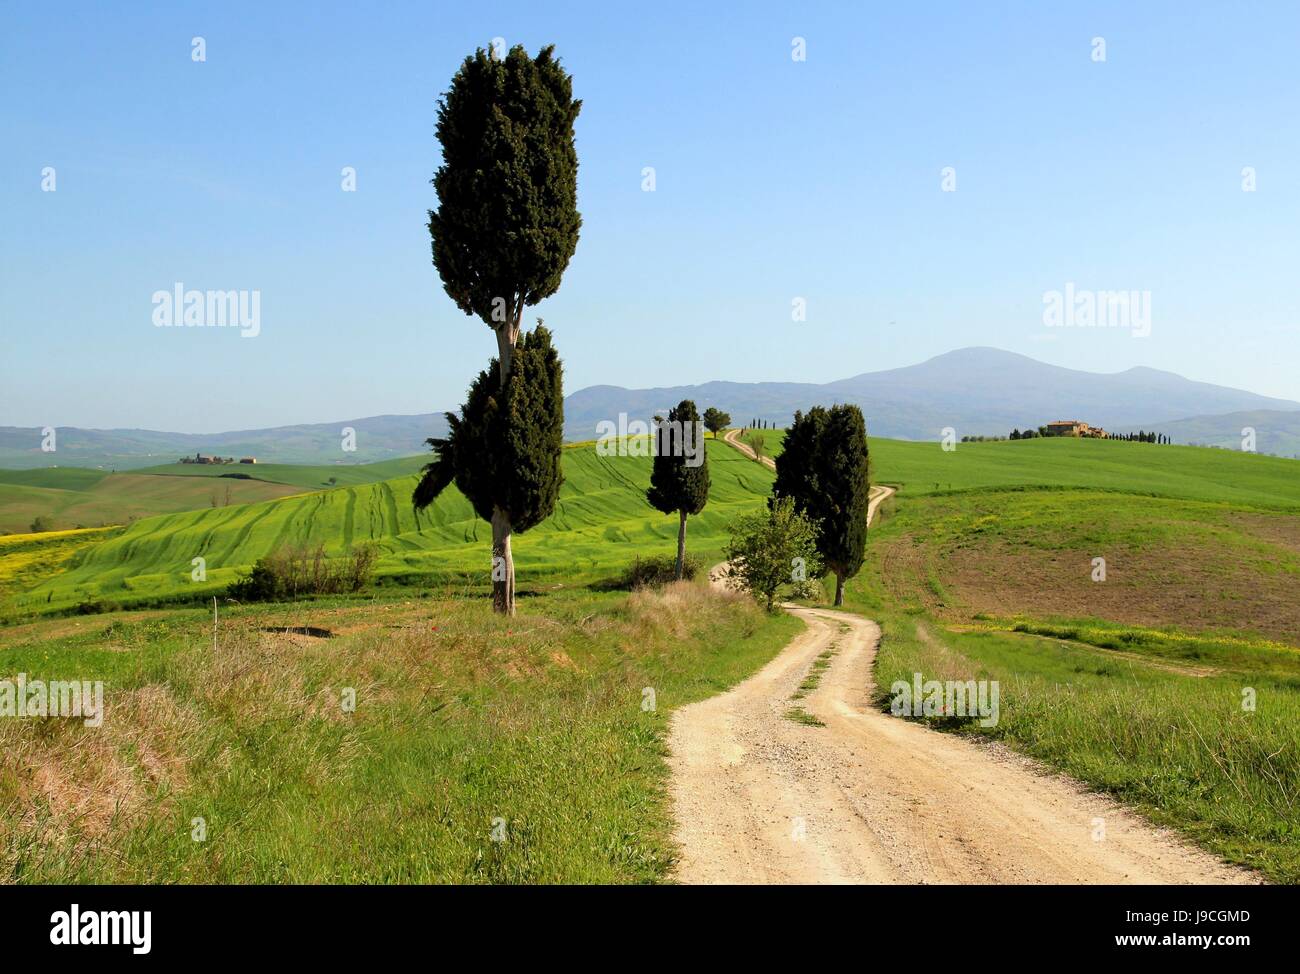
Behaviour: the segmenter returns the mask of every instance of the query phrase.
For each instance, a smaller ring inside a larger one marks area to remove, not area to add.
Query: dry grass
[[[106,720],[98,731],[70,721],[0,721],[0,876],[19,881],[157,882],[162,881],[647,881],[660,876],[670,860],[660,732],[672,707],[726,688],[772,656],[796,627],[786,616],[768,617],[746,597],[710,591],[703,583],[677,583],[628,595],[572,591],[522,600],[513,620],[494,616],[486,600],[425,599],[234,607],[223,610],[213,649],[211,616],[195,610],[72,624],[62,619],[23,629],[10,659],[32,672],[104,671]],[[491,843],[486,828],[497,812],[510,819],[512,846]],[[207,843],[191,842],[189,822],[198,815],[210,823]],[[307,626],[330,631],[331,639],[281,629]],[[657,693],[657,711],[641,708],[646,686]],[[344,689],[355,691],[355,711],[343,708]]]
[[[191,748],[198,721],[194,711],[178,704],[166,687],[151,685],[105,696],[103,726],[86,728],[80,718],[9,719],[0,723],[0,801],[6,808],[0,823],[0,862],[6,872],[14,871],[15,851],[40,845],[46,854],[84,857],[111,833],[138,828],[145,819],[161,820],[174,810],[173,797],[185,788],[193,755]]]

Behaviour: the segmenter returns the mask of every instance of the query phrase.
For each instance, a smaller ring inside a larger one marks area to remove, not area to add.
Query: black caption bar
[[[119,961],[140,964],[199,956],[212,960],[283,957],[336,962],[352,957],[373,960],[375,950],[420,942],[529,943],[538,957],[606,944],[610,950],[659,950],[645,936],[713,942],[698,954],[764,952],[787,925],[795,940],[811,919],[824,934],[839,922],[861,947],[916,958],[974,957],[990,948],[1047,949],[1074,959],[1125,954],[1185,958],[1193,952],[1228,958],[1281,947],[1292,941],[1297,897],[1294,887],[1060,887],[616,888],[362,887],[41,887],[0,888],[0,930],[7,959],[38,955],[77,961],[112,955]]]

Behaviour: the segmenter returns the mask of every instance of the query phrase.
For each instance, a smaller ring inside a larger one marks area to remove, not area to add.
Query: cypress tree
[[[446,413],[450,434],[444,439],[428,439],[437,457],[426,466],[411,498],[417,511],[425,509],[452,481],[470,502],[478,516],[494,524],[502,513],[515,531],[524,532],[552,514],[563,479],[560,460],[563,437],[562,367],[548,330],[539,323],[536,330],[522,335],[515,349],[513,366],[503,389],[499,387],[497,377],[499,362],[493,358],[471,385],[460,415]],[[494,547],[492,567],[494,609],[514,614],[514,574],[507,534],[504,554]]]
[[[798,510],[817,522],[817,548],[822,561],[836,576],[835,606],[843,605],[844,582],[859,572],[865,556],[869,494],[869,454],[864,419],[858,406],[843,404],[826,409],[816,406],[805,416],[798,412],[786,435],[783,451],[777,459],[777,475],[773,487],[775,497],[790,497]]]
[[[510,543],[511,532],[548,515],[555,498],[547,500],[551,475],[539,471],[558,469],[560,440],[549,435],[561,413],[537,422],[549,434],[533,439],[538,429],[515,426],[531,415],[533,395],[550,380],[536,376],[515,392],[507,391],[517,356],[524,309],[555,293],[577,244],[582,219],[576,207],[577,158],[573,126],[582,104],[573,98],[571,80],[548,45],[533,58],[518,44],[503,59],[481,48],[465,59],[439,103],[436,128],[443,160],[433,179],[440,207],[427,215],[433,261],[449,297],[465,314],[479,317],[495,334],[497,344],[495,409],[475,399],[490,394],[479,378],[472,387],[466,409],[482,407],[480,414],[466,413],[461,427],[488,437],[465,448],[501,456],[494,472],[509,478],[535,478],[480,488],[478,495],[502,498],[507,502],[475,510],[492,524],[494,609],[514,613],[514,569]],[[463,458],[454,432],[447,442],[458,465]],[[549,334],[534,335],[553,357]],[[456,469],[456,483],[471,475],[469,466]],[[553,371],[558,393],[558,358]],[[555,397],[539,394],[538,403]]]
[[[646,493],[647,501],[663,513],[677,513],[679,518],[676,577],[679,581],[683,576],[685,553],[686,521],[688,515],[701,513],[707,502],[710,486],[703,426],[693,400],[683,400],[669,414],[666,422],[659,421],[656,431],[656,454],[654,458],[650,486]]]

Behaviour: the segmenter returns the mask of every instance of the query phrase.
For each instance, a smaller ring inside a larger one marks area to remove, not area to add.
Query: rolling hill
[[[8,606],[20,610],[106,599],[127,604],[223,587],[263,555],[289,543],[323,544],[333,556],[360,542],[375,542],[382,551],[377,575],[391,582],[480,577],[486,571],[488,528],[453,487],[425,514],[415,515],[409,501],[415,473],[390,479],[347,485],[262,502],[192,510],[140,520],[81,552],[76,563]],[[1300,480],[1294,460],[1178,446],[1062,439],[960,445],[948,454],[936,444],[871,438],[874,475],[881,482],[900,485],[899,500],[993,492],[1067,497],[1071,491],[1142,498],[1192,502],[1218,509],[1293,515],[1300,511]],[[641,555],[673,551],[676,521],[651,510],[643,499],[650,472],[650,458],[599,456],[590,442],[565,447],[565,482],[555,514],[536,529],[515,539],[521,587],[563,577],[567,583],[607,576]],[[706,560],[719,556],[728,526],[736,514],[759,506],[770,490],[772,473],[721,443],[709,445],[713,486],[708,508],[690,523],[687,551]],[[190,582],[192,558],[206,559],[207,584]],[[768,453],[780,452],[780,431],[769,431]],[[147,479],[189,483],[193,477]]]
[[[371,464],[320,466],[276,464],[240,465],[185,465],[177,463],[123,473],[76,467],[38,468],[23,470],[0,470],[0,532],[26,533],[38,515],[58,529],[105,526],[165,513],[238,505],[338,486],[372,483],[418,471],[425,461],[425,457],[410,457]]]
[[[11,483],[3,480],[12,471],[0,471],[0,533],[26,533],[37,517],[45,518],[50,526],[60,529],[114,525],[162,513],[254,502],[299,493],[302,488],[253,480],[234,480],[206,481],[129,473],[105,474],[83,489],[54,488]],[[59,468],[60,472],[76,468]]]
[[[263,556],[283,545],[320,543],[333,556],[360,542],[374,542],[382,552],[376,573],[382,579],[444,579],[455,576],[487,577],[490,530],[453,486],[424,515],[413,512],[409,498],[417,477],[411,476],[314,492],[267,502],[197,510],[144,519],[83,552],[76,564],[8,605],[20,611],[104,599],[126,603],[170,597],[189,591],[219,590]],[[652,464],[648,457],[600,457],[591,443],[568,446],[564,454],[565,479],[556,511],[545,523],[513,540],[521,588],[545,578],[588,579],[623,569],[637,556],[675,553],[677,520],[651,509],[644,498]],[[690,520],[687,551],[703,559],[717,559],[731,518],[758,505],[769,491],[773,474],[723,444],[709,446],[712,492],[706,511]],[[206,558],[207,584],[190,582],[193,558]]]

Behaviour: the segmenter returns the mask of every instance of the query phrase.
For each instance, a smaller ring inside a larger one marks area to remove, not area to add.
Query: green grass
[[[1295,460],[1203,448],[1063,438],[960,444],[951,452],[944,452],[938,442],[912,442],[872,438],[869,443],[874,467],[881,482],[900,485],[906,496],[978,489],[1015,488],[1082,488],[1291,510],[1300,509],[1300,465]]]
[[[410,495],[417,478],[410,477],[316,492],[263,503],[193,511],[142,520],[80,556],[75,566],[7,603],[9,614],[19,614],[99,599],[141,604],[220,590],[265,554],[290,543],[323,543],[334,556],[361,542],[375,542],[382,552],[376,572],[382,582],[406,584],[454,576],[488,582],[490,527],[476,517],[467,501],[453,487],[421,516],[412,511]],[[514,549],[520,587],[546,582],[592,580],[625,568],[635,557],[676,551],[676,517],[659,514],[644,501],[651,468],[649,457],[601,457],[592,444],[577,444],[564,449],[565,480],[554,515],[541,525],[515,539]],[[708,507],[688,522],[688,552],[707,563],[720,558],[728,524],[736,514],[758,506],[770,490],[772,473],[723,444],[710,445],[708,452],[712,484]],[[191,582],[192,558],[206,558],[207,583]]]
[[[485,599],[358,600],[234,610],[223,616],[214,653],[210,617],[203,609],[48,622],[8,632],[0,669],[42,678],[104,680],[107,716],[99,730],[61,719],[0,721],[0,882],[269,883],[366,882],[643,883],[664,880],[673,855],[663,742],[672,708],[723,691],[773,657],[800,626],[789,615],[768,616],[749,600],[712,593],[703,584],[625,595],[566,590],[524,600],[515,619],[495,617]],[[309,623],[338,633],[330,640],[266,633],[266,628]],[[206,820],[206,842],[190,838],[196,816]],[[355,712],[342,710],[342,690],[356,688]]]
[[[787,709],[783,715],[787,719],[805,726],[818,727],[825,727],[825,723],[799,706],[794,706]]]
[[[58,529],[124,524],[139,518],[220,505],[249,503],[281,497],[300,492],[301,488],[255,480],[223,479],[214,481],[145,475],[132,472],[107,474],[82,480],[67,478],[64,482],[78,486],[52,487],[0,482],[0,532],[22,533],[27,531],[37,516],[45,516]],[[3,471],[10,475],[17,473],[48,473],[44,471]],[[67,472],[73,468],[59,468],[59,472]]]
[[[782,452],[785,429],[748,429],[740,437],[740,441],[754,448],[756,439],[762,439],[762,455],[768,458],[775,459]]]
[[[1177,828],[1205,847],[1279,882],[1300,883],[1300,533],[1294,528],[1300,487],[1295,461],[1188,448],[1090,441],[1050,440],[960,445],[947,455],[937,445],[871,441],[880,479],[903,486],[871,533],[867,562],[846,592],[846,607],[878,621],[884,633],[875,673],[882,708],[895,679],[990,679],[1001,683],[1000,721],[991,729],[966,721],[959,732],[995,738],[1120,799],[1160,824]],[[1107,559],[1107,581],[1091,581],[1091,558]],[[1242,709],[1252,691],[1256,710]],[[935,728],[954,729],[944,717]]]
[[[283,542],[323,542],[333,554],[362,539],[381,545],[380,582],[437,588],[438,599],[375,603],[339,602],[233,611],[242,635],[217,657],[205,652],[202,610],[132,616],[106,637],[107,620],[66,619],[7,629],[6,669],[50,673],[84,665],[120,683],[123,726],[159,725],[161,736],[129,735],[112,746],[146,761],[76,750],[75,729],[53,728],[49,739],[15,738],[0,794],[23,795],[23,769],[52,754],[114,796],[114,789],[74,762],[94,759],[128,780],[123,807],[141,809],[139,823],[108,830],[104,856],[84,858],[95,838],[47,814],[55,843],[8,825],[12,878],[205,880],[429,879],[643,881],[662,877],[667,855],[660,726],[628,711],[628,688],[656,687],[661,711],[729,686],[774,653],[789,632],[732,612],[687,619],[580,588],[645,555],[672,552],[676,524],[644,504],[649,458],[603,458],[583,443],[565,449],[566,482],[555,516],[516,540],[522,615],[512,623],[450,593],[487,581],[487,529],[453,490],[418,522],[408,506],[413,475],[256,504],[163,515],[50,554],[34,542],[21,556],[69,561],[17,597],[19,615],[102,597],[125,602],[207,593]],[[848,607],[879,621],[885,634],[875,678],[999,679],[1002,721],[986,733],[1123,800],[1276,881],[1300,882],[1300,626],[1299,469],[1293,461],[1203,449],[1070,440],[940,445],[872,439],[876,478],[902,487],[871,532],[867,563],[847,591]],[[767,498],[772,473],[723,446],[709,446],[714,491],[704,515],[691,519],[687,549],[706,563],[719,555],[729,521]],[[268,642],[249,627],[275,619],[337,628],[341,637],[307,644]],[[327,712],[339,687],[366,686],[384,705],[348,724]],[[195,813],[221,823],[221,844],[195,849],[184,826]],[[437,629],[421,632],[383,612],[421,616],[426,605]],[[490,820],[500,815],[519,846],[490,842]],[[195,554],[208,559],[208,587],[187,581]],[[762,649],[721,652],[752,627]],[[1107,557],[1108,581],[1090,582],[1090,558]],[[364,606],[365,628],[348,631],[348,607]],[[766,453],[779,453],[783,431],[764,431]],[[1244,689],[1256,692],[1256,711],[1240,709]]]
[[[31,534],[0,536],[0,597],[16,594],[32,587],[43,579],[58,576],[78,554],[112,536],[119,528],[96,528]]]
[[[830,661],[836,653],[836,648],[833,644],[832,647],[818,655],[811,665],[809,672],[791,696],[792,700],[802,699],[818,687],[822,676],[829,667]]]
[[[164,464],[120,473],[73,467],[56,467],[20,470],[0,470],[0,532],[25,533],[38,515],[47,517],[59,529],[106,526],[162,514],[210,508],[216,506],[240,505],[339,486],[365,485],[414,474],[428,461],[428,457],[417,456],[364,464],[310,465],[280,464],[230,465]]]
[[[1241,646],[1196,639],[1217,669],[1210,675],[1197,676],[1164,666],[1162,648],[1172,634],[1125,630],[1124,655],[1084,643],[995,631],[959,632],[943,629],[915,616],[885,611],[875,615],[885,632],[875,674],[882,708],[887,708],[887,689],[896,679],[910,682],[918,671],[928,680],[998,680],[1001,692],[999,723],[987,730],[970,721],[961,732],[997,739],[1132,805],[1159,824],[1175,827],[1225,859],[1259,870],[1273,882],[1300,883],[1300,668],[1294,655],[1272,662],[1267,671],[1234,668]],[[1243,710],[1243,693],[1254,693],[1256,710]],[[918,637],[917,626],[927,627],[928,638]]]
[[[109,475],[108,471],[76,467],[48,467],[43,468],[16,470],[0,469],[0,484],[40,488],[49,488],[73,491],[88,490]]]

